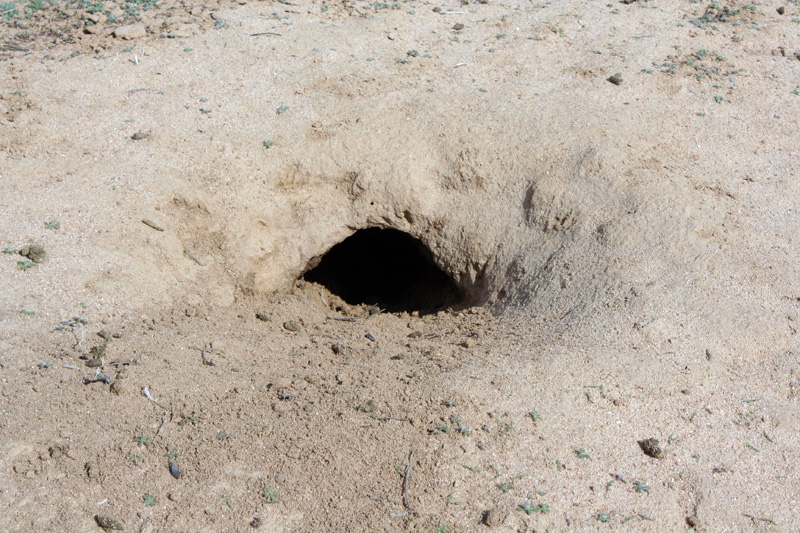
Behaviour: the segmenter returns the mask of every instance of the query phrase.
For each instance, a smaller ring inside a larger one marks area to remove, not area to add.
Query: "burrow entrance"
[[[332,248],[321,259],[318,264],[304,274],[305,281],[319,283],[351,305],[376,305],[389,312],[410,312],[431,313],[443,308],[464,303],[463,295],[450,277],[436,265],[431,252],[421,241],[404,232],[392,229],[369,228],[360,230]]]

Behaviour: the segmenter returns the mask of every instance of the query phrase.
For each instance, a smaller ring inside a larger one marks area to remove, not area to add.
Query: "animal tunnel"
[[[359,230],[334,246],[322,256],[313,260],[302,278],[306,281],[319,283],[350,305],[375,305],[389,312],[419,312],[423,314],[463,303],[464,296],[449,275],[436,264],[432,253],[420,240],[400,230],[371,227]]]

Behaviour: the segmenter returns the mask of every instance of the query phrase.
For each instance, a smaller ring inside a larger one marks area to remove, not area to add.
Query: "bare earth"
[[[800,523],[800,3],[788,0],[464,2],[296,2],[74,3],[61,15],[58,6],[0,3],[0,288],[0,531],[110,531],[156,532],[323,531],[798,531]],[[419,239],[465,294],[465,304],[431,314],[391,313],[344,305],[323,286],[300,279],[314,261],[353,232],[368,227],[397,228]]]

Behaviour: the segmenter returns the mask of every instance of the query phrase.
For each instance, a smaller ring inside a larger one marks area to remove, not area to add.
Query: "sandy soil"
[[[0,247],[0,531],[299,531],[795,531],[800,529],[800,261],[800,3],[789,1],[490,2],[242,2],[49,4],[0,3]],[[464,304],[429,314],[381,312],[343,304],[323,286],[299,279],[330,247],[364,227],[396,228],[417,237],[465,294]]]

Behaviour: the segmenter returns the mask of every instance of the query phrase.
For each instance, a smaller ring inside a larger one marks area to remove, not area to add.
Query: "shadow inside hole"
[[[392,229],[369,228],[360,230],[332,248],[320,261],[318,265],[305,273],[304,277],[306,281],[319,283],[351,305],[374,304],[390,312],[411,312],[430,313],[446,307],[462,303],[462,295],[452,279],[434,263],[431,252],[417,239],[401,231]]]

